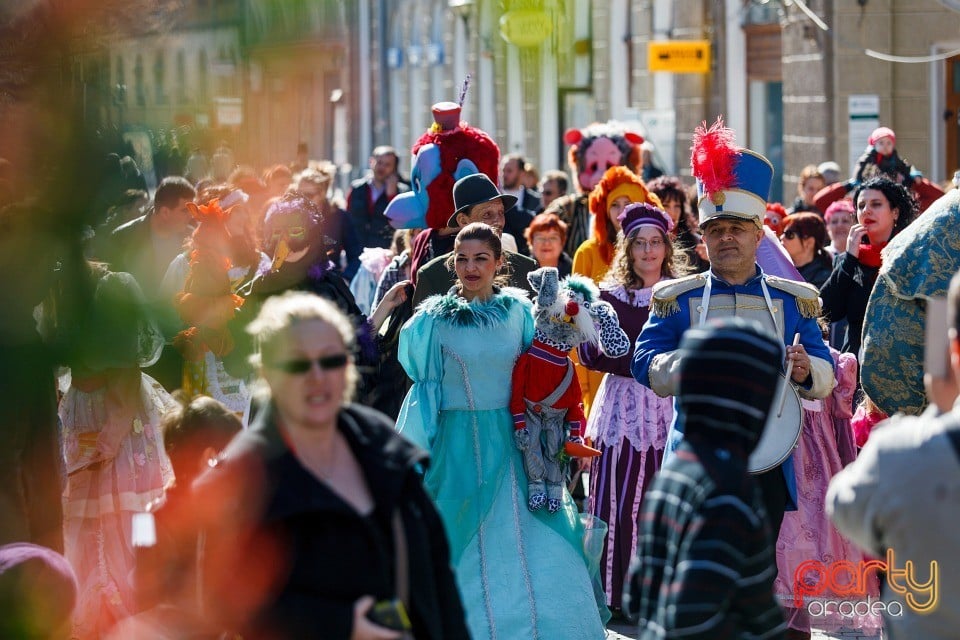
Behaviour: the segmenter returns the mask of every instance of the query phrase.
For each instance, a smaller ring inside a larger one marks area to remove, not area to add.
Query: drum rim
[[[797,386],[790,381],[785,381],[785,376],[781,373],[779,377],[788,384],[793,397],[799,410],[800,424],[796,431],[796,435],[786,453],[775,462],[767,465],[761,468],[753,468],[751,461],[753,453],[748,457],[747,469],[750,474],[757,475],[770,471],[783,464],[792,454],[796,448],[802,434],[803,422],[803,409],[799,392]],[[778,383],[778,390],[781,388]],[[775,400],[779,399],[779,394]],[[765,422],[764,429],[767,426]],[[773,406],[770,410],[773,411]]]

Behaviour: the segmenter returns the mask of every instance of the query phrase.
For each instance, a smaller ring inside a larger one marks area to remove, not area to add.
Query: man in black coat
[[[170,391],[181,387],[183,361],[178,351],[172,347],[172,339],[183,327],[171,300],[161,296],[161,283],[169,265],[181,251],[193,228],[193,219],[185,204],[195,199],[197,193],[187,180],[181,177],[172,176],[163,179],[157,189],[152,207],[143,215],[114,229],[107,240],[103,255],[97,257],[109,263],[111,270],[127,272],[134,276],[147,298],[147,302],[167,342],[159,361],[145,371]]]
[[[399,193],[409,191],[409,185],[401,177],[398,172],[399,157],[394,149],[388,146],[378,146],[373,150],[370,160],[370,173],[365,177],[352,183],[347,205],[347,211],[362,248],[372,247],[389,248],[393,234],[393,230],[384,214],[388,203]]]
[[[516,198],[517,205],[508,209],[503,230],[513,236],[516,241],[518,252],[526,256],[530,256],[530,250],[523,233],[534,217],[542,208],[541,195],[535,191],[527,189],[522,183],[521,178],[525,161],[522,155],[513,153],[503,157],[501,161],[500,173],[501,189],[504,194]]]

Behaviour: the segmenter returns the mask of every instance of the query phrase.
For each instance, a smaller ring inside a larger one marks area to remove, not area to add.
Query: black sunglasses
[[[324,356],[314,359],[305,358],[274,362],[267,365],[271,368],[278,369],[291,374],[300,374],[308,372],[315,362],[320,369],[325,371],[342,368],[348,363],[348,354],[335,354],[337,355]]]

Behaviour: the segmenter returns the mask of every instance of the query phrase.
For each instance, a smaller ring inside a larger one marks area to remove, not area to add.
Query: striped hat
[[[785,357],[785,350],[782,341],[754,321],[735,317],[728,317],[709,322],[703,327],[693,327],[686,331],[680,343],[679,381],[677,398],[678,408],[685,433],[729,440],[731,436],[742,439],[747,454],[753,450],[759,440],[774,398],[780,369]]]

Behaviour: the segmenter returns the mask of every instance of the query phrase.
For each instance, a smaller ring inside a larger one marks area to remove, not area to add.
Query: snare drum
[[[748,472],[755,474],[763,473],[778,466],[791,455],[799,440],[802,428],[803,414],[800,397],[795,386],[787,381],[783,374],[780,375],[772,406],[764,427],[763,433],[757,446],[750,456],[748,463]],[[786,396],[782,413],[777,417],[784,386],[786,384]]]

